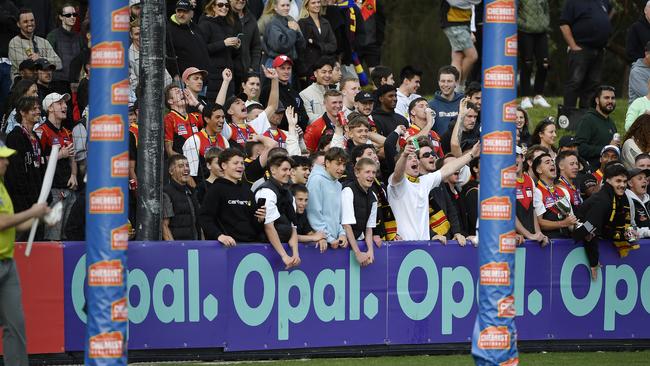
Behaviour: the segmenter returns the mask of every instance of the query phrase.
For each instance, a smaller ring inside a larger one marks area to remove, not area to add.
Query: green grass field
[[[235,362],[222,362],[204,363],[200,362],[184,363],[164,363],[165,366],[191,366],[214,365],[261,366],[350,366],[354,365],[373,366],[466,366],[473,366],[473,359],[468,355],[456,355],[452,356],[413,356],[391,357],[352,358],[330,359],[309,359],[281,361]],[[525,353],[520,355],[520,364],[528,366],[567,365],[576,366],[612,366],[624,365],[629,366],[650,364],[650,350],[641,352],[592,352],[570,353]],[[140,364],[144,365],[155,365],[153,364]]]

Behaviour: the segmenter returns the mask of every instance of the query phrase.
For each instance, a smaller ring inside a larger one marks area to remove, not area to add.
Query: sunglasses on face
[[[223,7],[229,8],[230,6],[230,4],[228,3],[216,3],[215,5],[219,8],[225,8]]]
[[[77,13],[68,13],[66,14],[62,14],[63,17],[69,18],[73,17],[77,17]]]
[[[422,154],[421,157],[422,158],[428,158],[432,157],[433,154],[430,152],[426,152]]]

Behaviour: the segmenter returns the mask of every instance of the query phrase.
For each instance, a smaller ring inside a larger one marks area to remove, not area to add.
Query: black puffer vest
[[[188,186],[181,185],[173,180],[164,187],[164,192],[168,195],[172,202],[174,216],[170,220],[169,226],[175,240],[200,240],[198,221],[198,215],[199,205],[193,189]]]
[[[288,188],[284,187],[276,180],[270,177],[266,182],[261,185],[256,192],[264,188],[270,189],[277,197],[276,203],[280,216],[274,223],[274,226],[277,232],[281,242],[285,243],[288,242],[291,237],[293,230],[293,226],[296,221],[296,214],[293,205],[293,196],[291,192]]]
[[[365,192],[356,179],[347,183],[346,188],[349,187],[353,193],[353,199],[354,215],[357,222],[352,227],[355,239],[360,237],[365,232],[368,220],[370,216],[373,203],[376,202],[376,197],[371,188]]]

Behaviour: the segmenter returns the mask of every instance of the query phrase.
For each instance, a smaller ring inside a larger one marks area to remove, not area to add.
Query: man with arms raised
[[[402,240],[429,240],[429,209],[428,198],[430,190],[441,185],[442,181],[468,163],[480,154],[480,144],[478,143],[467,153],[449,163],[444,165],[437,171],[420,176],[419,165],[414,145],[409,142],[405,146],[395,166],[394,173],[389,177],[388,200],[397,222],[397,232]]]

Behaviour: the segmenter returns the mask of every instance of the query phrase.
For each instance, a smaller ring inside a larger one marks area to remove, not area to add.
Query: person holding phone
[[[273,247],[280,256],[285,265],[285,269],[298,266],[301,262],[298,251],[297,218],[293,203],[293,195],[288,186],[290,180],[292,167],[294,163],[290,157],[282,154],[274,156],[268,160],[267,166],[271,177],[256,190],[255,197],[259,207],[266,207],[266,212],[264,223],[264,232],[266,239]],[[282,243],[288,243],[292,250],[292,255],[288,255]]]
[[[227,247],[235,246],[239,242],[259,242],[262,234],[262,223],[266,216],[266,210],[264,206],[258,208],[255,204],[255,198],[248,184],[242,178],[244,171],[244,163],[245,155],[241,150],[234,148],[229,148],[222,151],[218,157],[218,163],[223,171],[223,177],[217,178],[207,192],[199,213],[199,221],[206,240],[217,240]]]

